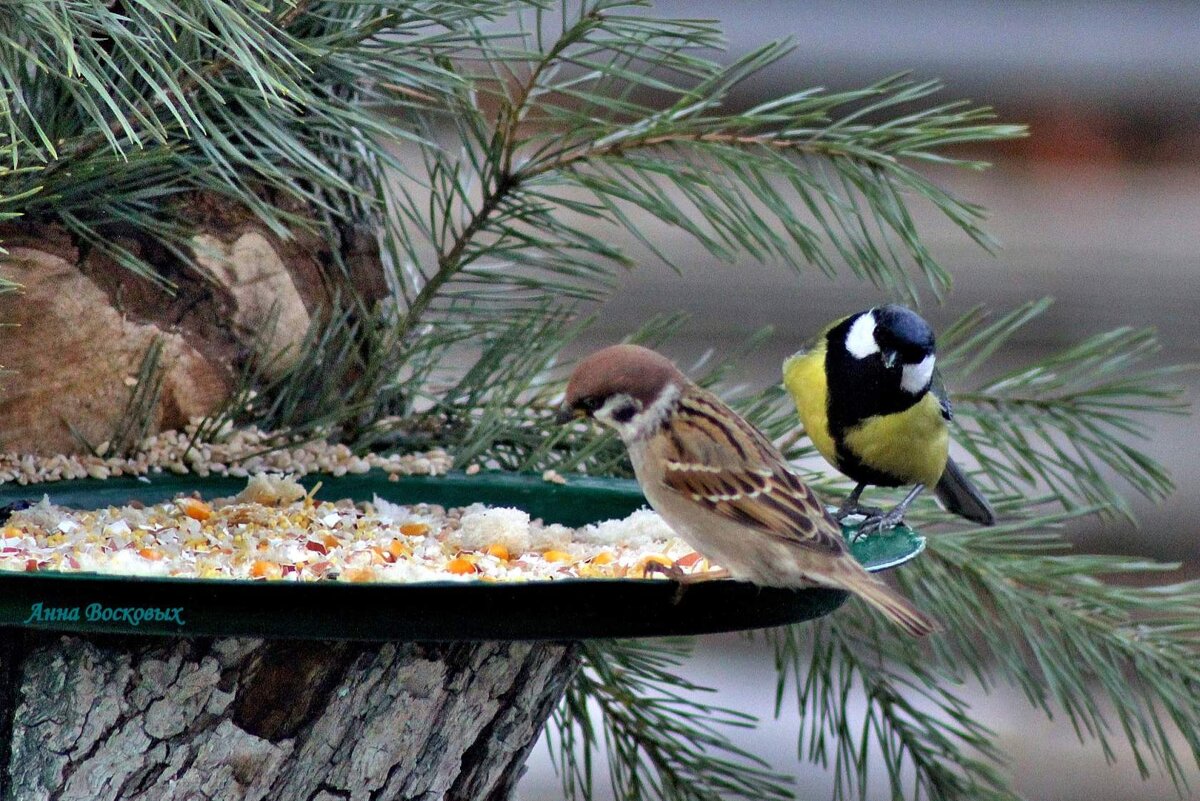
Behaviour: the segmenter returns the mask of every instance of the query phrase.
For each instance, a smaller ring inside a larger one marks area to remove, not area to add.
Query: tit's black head
[[[919,364],[927,357],[935,354],[935,337],[932,329],[925,320],[909,308],[896,304],[889,304],[878,307],[873,310],[876,325],[874,335],[880,349],[884,353],[894,353],[899,364]]]
[[[873,308],[847,318],[831,328],[827,336],[826,369],[829,421],[832,428],[845,428],[865,418],[903,411],[918,401],[932,386],[935,368],[935,344],[933,330],[918,314],[902,306],[890,304]]]

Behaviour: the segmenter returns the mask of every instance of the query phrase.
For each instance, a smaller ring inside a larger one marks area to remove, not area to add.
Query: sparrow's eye
[[[581,399],[577,402],[577,408],[581,408],[590,414],[598,410],[603,405],[603,400],[597,396],[589,396]]]

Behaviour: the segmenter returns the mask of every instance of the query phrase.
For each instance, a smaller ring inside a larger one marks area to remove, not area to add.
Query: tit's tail
[[[994,510],[980,492],[970,481],[964,472],[952,459],[948,459],[943,473],[935,489],[936,494],[947,510],[971,521],[989,527],[997,522]]]
[[[898,594],[881,581],[865,571],[848,580],[843,582],[843,586],[857,595],[883,614],[892,622],[901,627],[912,636],[925,636],[940,630],[940,624],[919,610],[909,601]]]

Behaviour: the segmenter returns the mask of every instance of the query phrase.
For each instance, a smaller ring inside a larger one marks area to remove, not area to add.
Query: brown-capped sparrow
[[[771,442],[718,398],[690,381],[666,358],[641,346],[617,345],[600,350],[578,364],[569,381],[562,414],[563,419],[590,417],[616,430],[628,449],[638,481],[649,503],[675,531],[705,557],[722,566],[731,577],[766,586],[797,587],[814,585],[843,589],[856,594],[912,635],[925,635],[938,628],[932,620],[866,570],[848,552],[838,524]],[[683,581],[705,580],[713,574],[677,575]]]

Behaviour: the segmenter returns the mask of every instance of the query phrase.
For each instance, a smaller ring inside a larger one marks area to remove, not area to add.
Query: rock
[[[8,244],[8,254],[0,258],[0,275],[24,286],[21,292],[0,295],[0,319],[5,325],[0,334],[0,349],[6,370],[0,384],[0,450],[47,454],[83,451],[79,436],[96,445],[109,439],[132,391],[124,379],[136,374],[154,338],[162,336],[164,380],[154,429],[181,427],[193,416],[207,414],[217,409],[229,391],[232,376],[228,368],[204,356],[178,332],[126,318],[110,302],[109,296],[71,262],[56,253]]]

